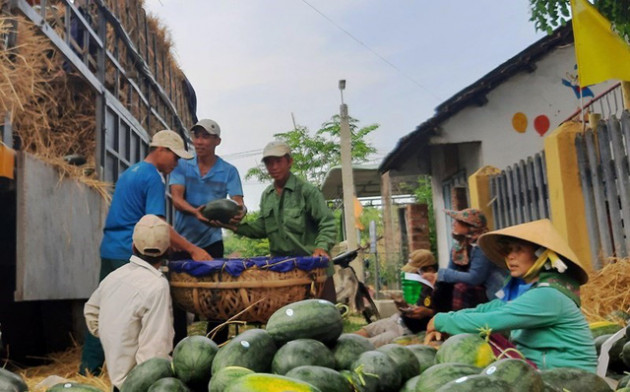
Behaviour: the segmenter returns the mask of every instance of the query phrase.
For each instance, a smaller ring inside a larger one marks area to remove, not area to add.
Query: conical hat
[[[506,269],[505,256],[501,251],[502,247],[499,241],[504,237],[510,237],[525,240],[551,250],[565,259],[570,262],[569,269],[573,276],[581,284],[588,282],[588,276],[584,267],[574,252],[569,246],[566,241],[554,227],[549,219],[543,219],[523,224],[512,226],[502,229],[486,233],[480,236],[478,240],[478,244],[488,258],[502,268]]]

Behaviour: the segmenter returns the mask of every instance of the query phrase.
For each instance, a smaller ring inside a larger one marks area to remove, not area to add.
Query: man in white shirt
[[[154,357],[168,357],[173,347],[173,332],[172,306],[168,281],[159,269],[164,259],[164,255],[170,244],[168,223],[154,215],[145,215],[135,226],[133,234],[133,254],[129,263],[113,271],[101,282],[84,307],[84,313],[89,331],[101,340],[105,354],[105,359],[110,379],[115,391],[121,386],[127,375],[136,365]]]

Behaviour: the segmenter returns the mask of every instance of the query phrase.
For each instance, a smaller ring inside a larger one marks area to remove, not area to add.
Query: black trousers
[[[173,311],[175,336],[174,337],[174,346],[188,335],[187,328],[187,315],[186,311],[180,308],[174,304]],[[224,257],[224,246],[223,241],[218,241],[203,249],[211,256],[216,259]],[[215,343],[220,344],[228,340],[229,328],[225,327],[216,333],[214,340]],[[189,253],[185,252],[176,252],[171,256],[171,260],[186,260],[191,258]],[[222,323],[221,321],[208,321],[208,325],[206,329],[206,334]],[[195,320],[199,320],[196,314]]]

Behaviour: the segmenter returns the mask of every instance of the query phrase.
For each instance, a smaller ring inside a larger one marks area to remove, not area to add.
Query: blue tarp
[[[224,271],[237,278],[245,269],[256,267],[260,269],[266,269],[277,272],[286,272],[297,268],[301,270],[308,271],[317,268],[327,268],[329,261],[326,257],[320,257],[301,256],[299,257],[258,257],[243,259],[217,259],[209,261],[195,261],[191,260],[169,261],[169,270],[176,272],[185,272],[192,276],[199,277],[205,276],[220,271]]]

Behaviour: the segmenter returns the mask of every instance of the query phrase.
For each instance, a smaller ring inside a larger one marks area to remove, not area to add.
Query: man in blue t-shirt
[[[204,249],[214,258],[222,258],[224,253],[221,229],[207,220],[201,212],[206,204],[211,201],[224,198],[228,196],[242,207],[242,212],[234,218],[234,223],[238,223],[243,217],[245,211],[241,181],[237,169],[215,154],[215,149],[221,142],[221,129],[215,121],[208,119],[202,119],[192,127],[191,131],[195,153],[195,157],[187,161],[181,160],[170,176],[169,183],[174,205],[176,209],[175,220],[175,230],[194,244]]]
[[[154,135],[150,144],[150,151],[144,160],[133,165],[123,172],[116,184],[114,193],[106,220],[100,249],[101,261],[99,281],[103,280],[110,272],[128,263],[132,253],[132,236],[135,225],[145,215],[150,214],[165,217],[165,184],[161,174],[166,175],[172,172],[180,158],[191,159],[193,155],[185,149],[183,140],[177,133],[170,130],[163,130]],[[79,373],[84,374],[88,371],[94,375],[100,373],[104,360],[104,354],[99,340],[90,334],[86,333]],[[190,253],[194,260],[212,260],[211,256],[203,249],[186,240],[170,226],[170,241],[174,249],[182,249]]]
[[[211,201],[224,198],[228,196],[241,206],[241,213],[231,220],[235,225],[244,217],[246,210],[243,200],[243,193],[240,177],[236,168],[215,154],[216,147],[221,143],[221,130],[218,124],[210,119],[202,119],[193,126],[191,130],[195,152],[195,157],[189,161],[180,160],[177,166],[169,178],[169,182],[173,203],[176,209],[175,220],[175,230],[194,244],[204,249],[214,258],[224,258],[224,249],[221,228],[208,220],[201,212],[206,204]],[[180,309],[175,309],[175,318],[176,342],[186,336],[185,314]],[[214,336],[215,342],[221,343],[227,340],[228,328],[224,328]],[[190,256],[184,251],[171,256],[178,259],[186,259]],[[222,322],[215,320],[208,323],[208,332]]]

